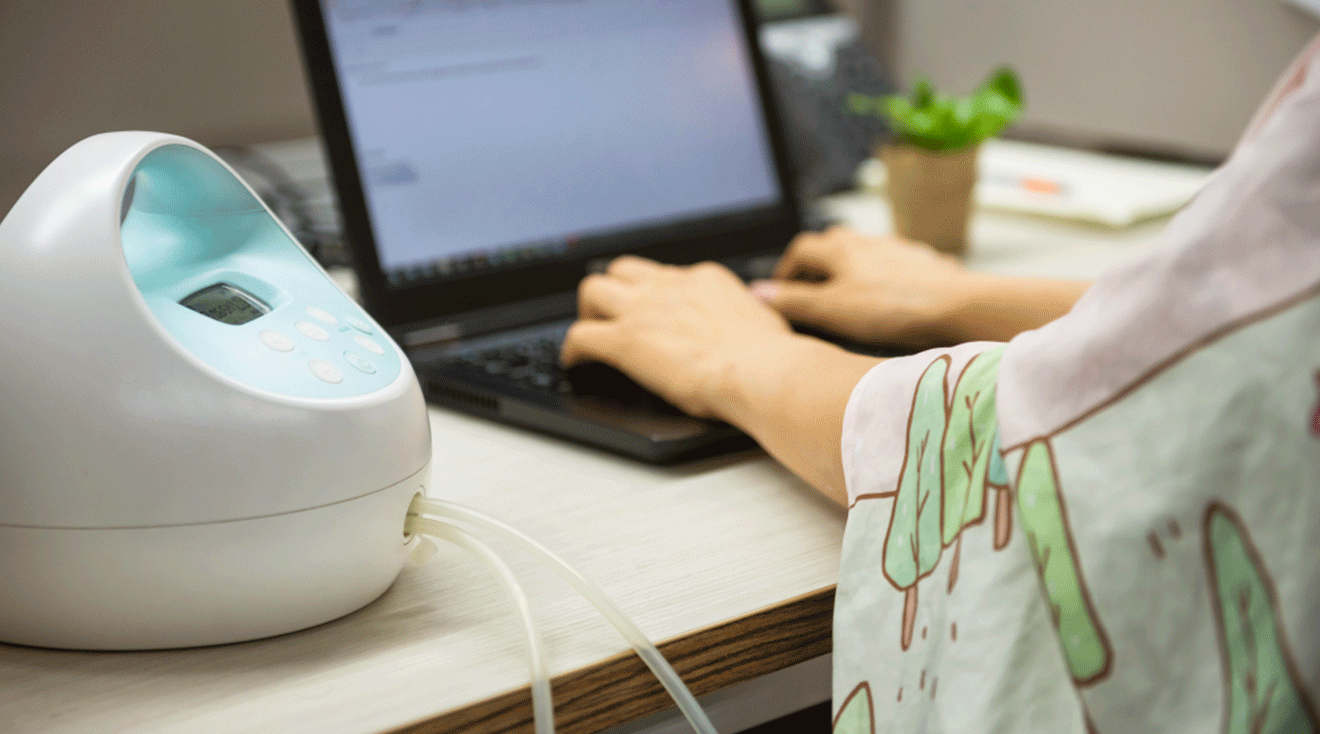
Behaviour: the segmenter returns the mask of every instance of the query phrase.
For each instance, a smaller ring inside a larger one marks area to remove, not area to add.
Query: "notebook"
[[[735,0],[299,0],[294,3],[306,64],[364,304],[409,354],[430,402],[585,442],[650,461],[664,462],[751,446],[751,440],[730,425],[684,416],[611,370],[592,366],[565,376],[556,363],[560,339],[575,315],[576,287],[583,276],[619,254],[634,253],[675,264],[720,259],[748,276],[764,275],[801,224],[749,2]]]

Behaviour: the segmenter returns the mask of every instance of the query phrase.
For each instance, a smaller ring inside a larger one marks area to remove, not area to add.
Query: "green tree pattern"
[[[906,593],[901,645],[908,650],[913,636],[919,581],[934,571],[944,548],[956,543],[948,587],[955,585],[962,530],[985,519],[988,490],[995,489],[994,549],[1001,549],[1009,543],[1014,499],[1071,676],[1079,687],[1101,682],[1111,671],[1113,650],[1094,606],[1078,561],[1051,444],[1046,437],[1026,445],[1017,480],[1012,486],[1000,450],[995,411],[995,386],[1003,347],[980,354],[969,362],[948,395],[950,357],[941,355],[928,366],[918,381],[909,420],[904,460],[896,491],[881,495],[895,498],[884,547],[883,572],[892,585]],[[1320,718],[1292,662],[1271,582],[1239,516],[1217,501],[1206,510],[1204,533],[1208,572],[1225,669],[1226,693],[1225,734],[1320,733]],[[875,724],[870,689],[864,682],[849,695],[833,724],[835,734],[873,733]]]
[[[943,463],[940,450],[947,421],[945,401],[949,357],[943,356],[934,361],[923,373],[918,383],[910,416],[906,452],[883,554],[883,571],[892,584],[905,593],[905,609],[901,641],[902,649],[907,650],[912,639],[917,601],[917,582],[933,570],[941,555],[940,513]]]
[[[956,383],[949,409],[948,427],[944,438],[943,451],[944,502],[942,540],[946,546],[952,543],[966,526],[982,520],[985,507],[985,480],[995,433],[995,382],[1002,350],[997,349],[979,355],[970,362]]]
[[[956,583],[963,528],[983,520],[985,512],[986,478],[991,462],[992,447],[996,445],[995,387],[1002,346],[973,356],[958,378],[950,398],[948,386],[950,358],[944,355],[933,361],[921,375],[915,391],[908,429],[906,451],[884,548],[883,569],[889,581],[906,595],[901,640],[902,649],[907,650],[914,634],[919,580],[932,572],[946,547],[957,542],[950,569],[949,590]]]
[[[869,685],[865,682],[861,682],[848,696],[836,716],[832,729],[833,734],[874,734],[873,708]]]
[[[1292,664],[1276,605],[1273,587],[1244,525],[1236,513],[1220,503],[1211,503],[1206,513],[1204,538],[1209,577],[1226,675],[1225,734],[1258,734],[1265,733],[1314,734],[1318,730],[1316,710],[1306,693]]]
[[[956,382],[948,409],[948,421],[943,443],[942,541],[946,547],[956,543],[951,564],[948,587],[951,591],[957,581],[963,528],[984,520],[987,472],[996,436],[995,388],[1002,348],[996,348],[979,354],[970,361]]]
[[[1076,684],[1085,685],[1102,680],[1109,671],[1112,652],[1108,638],[1094,609],[1075,555],[1064,502],[1058,483],[1051,446],[1046,439],[1032,442],[1026,449],[1019,475],[1016,492],[1021,519],[1070,672]]]

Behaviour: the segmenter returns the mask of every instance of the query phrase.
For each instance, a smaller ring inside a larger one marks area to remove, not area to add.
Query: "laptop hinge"
[[[407,349],[450,342],[512,328],[556,320],[572,318],[576,312],[576,291],[568,291],[547,296],[464,312],[409,325],[398,332],[402,345]]]

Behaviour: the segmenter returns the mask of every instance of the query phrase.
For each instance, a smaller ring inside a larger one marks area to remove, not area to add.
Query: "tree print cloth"
[[[858,382],[847,409],[842,446],[850,503],[835,609],[834,730],[842,732],[1317,732],[1320,685],[1320,466],[1320,36],[1284,76],[1233,153],[1196,199],[1170,222],[1160,245],[1138,261],[1104,274],[1065,317],[1005,344],[976,343],[885,361]]]

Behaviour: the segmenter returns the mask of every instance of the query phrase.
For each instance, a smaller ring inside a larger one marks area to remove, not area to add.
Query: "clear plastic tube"
[[[618,607],[607,597],[601,589],[552,551],[506,523],[477,511],[453,503],[417,496],[409,509],[410,515],[430,515],[454,521],[499,535],[521,547],[563,578],[596,607],[602,614],[625,638],[675,701],[681,711],[698,734],[717,734],[713,725],[684,683],[654,645]]]
[[[522,622],[529,652],[531,675],[531,688],[535,734],[554,734],[554,711],[545,653],[540,636],[534,622],[526,595],[508,565],[484,543],[447,518],[424,517],[410,513],[405,524],[405,533],[425,535],[448,541],[469,551],[485,562],[499,580],[512,601]]]

